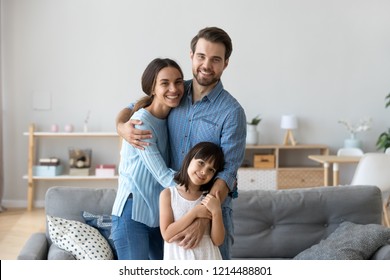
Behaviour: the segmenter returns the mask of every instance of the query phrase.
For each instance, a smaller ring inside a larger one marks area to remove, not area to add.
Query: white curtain
[[[0,1],[0,111],[0,163],[0,212],[1,212],[5,209],[2,205],[4,187],[4,183],[3,156],[3,103],[3,94],[2,73],[2,50],[1,46],[2,41],[1,24],[2,3]]]
[[[4,186],[4,178],[3,173],[4,175],[3,164],[3,109],[2,102],[3,94],[2,89],[1,70],[1,66],[0,68],[0,110],[1,108],[0,115],[0,212],[1,212],[5,209],[2,205],[3,194]],[[0,55],[1,53],[1,46],[0,48]],[[0,60],[0,66],[1,64],[1,58]]]
[[[0,68],[0,117],[0,212],[1,212],[5,209],[2,205],[3,194],[4,186],[4,181],[3,158],[3,108],[2,104],[3,92],[2,90],[1,67]],[[1,66],[1,54],[0,56],[0,64]],[[0,55],[1,53],[1,46],[0,48]],[[0,46],[1,44],[1,38],[0,40]]]

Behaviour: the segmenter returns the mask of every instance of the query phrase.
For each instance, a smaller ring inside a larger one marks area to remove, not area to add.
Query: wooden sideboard
[[[329,155],[329,149],[327,145],[311,144],[304,144],[295,146],[287,145],[247,145],[246,149],[245,158],[242,166],[238,171],[238,189],[284,189],[323,186],[324,182],[324,174],[322,165],[313,161],[308,159],[308,155]]]

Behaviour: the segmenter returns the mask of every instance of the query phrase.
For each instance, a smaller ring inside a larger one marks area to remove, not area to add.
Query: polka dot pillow
[[[97,229],[88,225],[78,221],[68,220],[59,217],[49,216],[48,214],[47,218],[50,238],[51,238],[52,242],[60,248],[69,252],[77,259],[82,260],[102,260],[113,259],[113,253],[106,239],[101,235]]]

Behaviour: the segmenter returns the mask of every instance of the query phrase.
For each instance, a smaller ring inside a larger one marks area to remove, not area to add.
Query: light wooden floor
[[[45,232],[45,213],[43,208],[39,209],[35,209],[30,212],[25,209],[8,209],[0,213],[0,260],[15,260],[19,252],[32,233],[37,232]]]

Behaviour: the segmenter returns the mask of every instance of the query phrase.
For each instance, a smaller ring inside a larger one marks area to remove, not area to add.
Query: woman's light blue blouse
[[[145,150],[140,150],[132,146],[125,140],[122,141],[120,165],[118,169],[119,173],[118,188],[117,195],[113,206],[112,215],[121,216],[125,204],[130,193],[133,193],[133,200],[132,219],[145,224],[151,227],[159,227],[159,195],[163,188],[177,185],[173,180],[175,171],[167,167],[169,164],[169,146],[168,133],[166,119],[158,119],[145,109],[141,109],[133,114],[132,119],[142,120],[143,124],[136,128],[151,130],[154,138],[143,140],[151,143],[151,145],[145,147]]]

